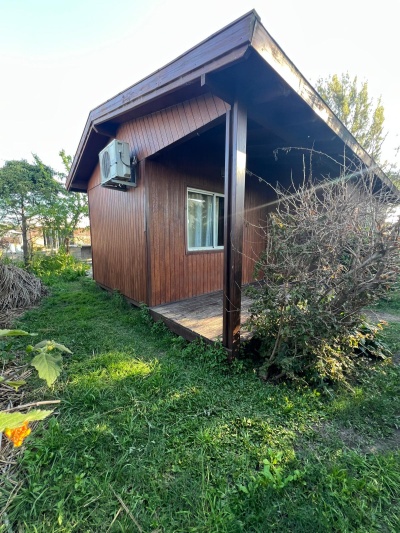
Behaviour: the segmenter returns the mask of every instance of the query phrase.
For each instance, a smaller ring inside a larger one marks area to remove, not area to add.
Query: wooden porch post
[[[224,279],[223,302],[223,344],[230,352],[230,357],[235,357],[240,340],[241,292],[242,276],[242,259],[245,187],[246,155],[247,121],[247,111],[244,105],[236,99],[226,117],[225,171],[225,203],[224,226]]]

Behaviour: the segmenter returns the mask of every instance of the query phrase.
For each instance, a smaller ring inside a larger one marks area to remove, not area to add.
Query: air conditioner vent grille
[[[109,188],[113,188],[117,190],[126,190],[129,188],[137,186],[136,179],[136,166],[137,160],[135,156],[131,157],[129,144],[114,138],[99,154],[99,160],[101,179],[101,186]]]
[[[110,160],[110,156],[108,152],[109,151],[107,151],[103,153],[101,165],[102,167],[102,174],[104,177],[104,179],[108,179],[109,178],[111,165]]]

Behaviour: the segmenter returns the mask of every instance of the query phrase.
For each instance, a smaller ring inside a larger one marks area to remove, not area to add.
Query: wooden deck
[[[222,339],[222,307],[223,295],[222,291],[214,292],[171,303],[161,305],[150,308],[151,314],[156,321],[161,320],[174,332],[188,340],[192,340],[202,336],[205,340],[213,342]],[[241,323],[243,323],[249,316],[250,299],[242,293]]]

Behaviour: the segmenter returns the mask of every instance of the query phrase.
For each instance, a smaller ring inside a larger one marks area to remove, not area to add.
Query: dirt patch
[[[389,451],[394,451],[400,449],[400,430],[396,429],[392,435],[388,437],[376,439],[368,439],[368,440],[359,434],[352,428],[340,428],[336,431],[339,437],[347,448],[352,449],[357,449],[364,453],[368,454]]]
[[[382,321],[396,323],[400,323],[400,315],[397,315],[385,312],[378,311],[365,310],[364,315],[365,313],[366,317],[374,321],[375,322],[380,322]]]
[[[350,450],[355,450],[364,454],[370,454],[391,451],[396,451],[400,449],[400,429],[396,429],[391,436],[375,438],[362,435],[352,428],[338,427],[331,423],[326,422],[313,427],[317,437],[321,437],[323,440],[328,439],[333,442],[337,441],[342,448],[346,448]]]

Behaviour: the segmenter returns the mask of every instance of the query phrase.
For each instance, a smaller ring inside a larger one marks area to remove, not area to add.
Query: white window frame
[[[218,242],[218,220],[216,216],[217,211],[216,208],[217,198],[224,198],[224,194],[199,189],[190,187],[187,187],[186,203],[187,209],[186,231],[187,245],[187,251],[200,251],[219,250],[223,250],[224,246],[219,246],[215,244]],[[213,198],[212,207],[213,205],[213,246],[203,247],[189,247],[189,193],[198,193],[210,196]]]

